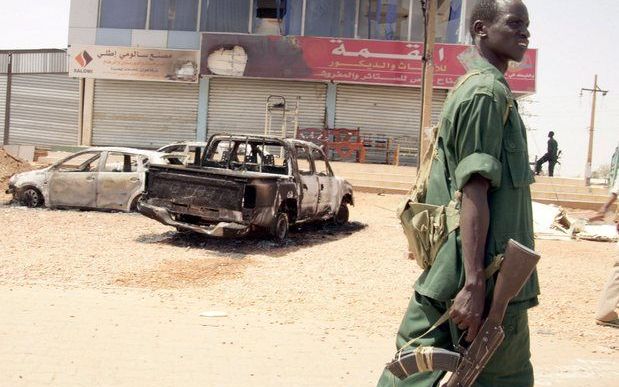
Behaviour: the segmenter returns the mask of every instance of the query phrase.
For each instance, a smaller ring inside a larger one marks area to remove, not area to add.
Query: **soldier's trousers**
[[[506,338],[490,360],[474,386],[479,387],[530,387],[534,385],[533,369],[530,360],[530,346],[527,310],[517,310],[508,307],[503,326],[505,330]],[[439,318],[447,310],[447,305],[414,292],[403,320],[400,327],[396,341],[396,346],[399,350],[406,342],[426,332]],[[442,371],[419,373],[401,381],[385,369],[378,382],[378,387],[435,387],[444,375]],[[421,345],[439,347],[453,351],[452,336],[448,323],[445,323],[415,344],[413,348]]]
[[[535,171],[536,175],[537,174],[541,173],[542,167],[544,163],[548,162],[548,175],[551,177],[555,176],[554,175],[554,169],[557,162],[556,158],[553,157],[546,153],[536,162]]]
[[[602,293],[595,318],[603,322],[611,322],[619,317],[616,311],[619,304],[619,254],[615,259],[614,265],[605,287]]]

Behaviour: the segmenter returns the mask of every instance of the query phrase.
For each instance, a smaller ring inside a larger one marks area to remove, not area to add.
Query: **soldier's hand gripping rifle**
[[[540,256],[532,250],[513,240],[509,240],[496,281],[492,302],[485,319],[477,335],[471,344],[460,353],[439,348],[429,347],[421,347],[404,353],[398,352],[394,360],[387,364],[386,368],[390,370],[395,376],[402,380],[415,373],[436,370],[443,370],[452,372],[451,376],[442,387],[467,387],[473,384],[505,337],[502,325],[507,306],[511,299],[517,295],[530,276],[539,260]]]

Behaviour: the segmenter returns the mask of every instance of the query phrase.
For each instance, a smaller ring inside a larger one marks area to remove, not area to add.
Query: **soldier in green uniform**
[[[507,241],[512,238],[530,248],[534,248],[533,226],[530,185],[534,180],[529,166],[525,128],[504,75],[510,61],[521,61],[529,44],[529,18],[527,9],[521,0],[480,0],[473,10],[470,28],[478,54],[470,65],[471,76],[447,98],[441,118],[437,148],[428,183],[426,203],[444,206],[461,193],[460,228],[449,235],[430,268],[424,271],[415,284],[415,290],[398,332],[396,343],[398,350],[410,340],[424,334],[452,304],[449,323],[443,324],[412,346],[433,346],[452,350],[461,335],[463,340],[472,341],[480,328],[485,307],[493,290],[493,277],[486,281],[483,272],[496,255],[504,252]],[[504,322],[506,337],[476,382],[476,386],[526,387],[533,386],[533,369],[531,364],[527,310],[538,304],[539,284],[535,271],[519,294],[510,303]],[[378,386],[436,386],[445,373],[440,371],[419,373],[400,381],[386,369],[379,379]]]
[[[558,161],[558,144],[554,137],[554,132],[550,131],[548,134],[549,139],[547,143],[547,152],[536,162],[535,171],[536,175],[540,174],[544,163],[548,162],[548,174],[550,177],[554,176],[554,168]]]

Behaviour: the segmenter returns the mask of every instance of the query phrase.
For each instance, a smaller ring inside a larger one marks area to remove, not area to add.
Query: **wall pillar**
[[[335,128],[335,115],[336,105],[337,85],[331,82],[327,84],[326,109],[326,124],[328,128]]]
[[[210,84],[210,78],[201,78],[199,82],[199,96],[198,105],[197,124],[197,128],[196,137],[197,141],[206,141],[208,134],[208,124],[207,120],[208,114],[208,103]]]
[[[94,102],[95,79],[86,78],[84,79],[83,96],[81,128],[80,145],[87,146],[92,146],[93,130]]]

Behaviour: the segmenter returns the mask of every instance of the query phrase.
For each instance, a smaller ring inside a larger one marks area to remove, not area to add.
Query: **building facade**
[[[81,142],[78,126],[81,119],[80,96],[80,79],[67,77],[68,59],[66,50],[49,49],[39,50],[0,50],[0,144],[9,144],[77,145]]]
[[[298,128],[359,128],[362,134],[388,137],[396,142],[402,139],[414,144],[419,132],[421,109],[421,64],[424,18],[421,0],[73,0],[71,4],[69,35],[68,81],[78,92],[78,125],[72,136],[61,141],[83,145],[117,145],[153,148],[178,140],[205,140],[209,134],[218,132],[263,133],[265,129],[265,102],[270,95],[283,96],[290,105],[298,105]],[[444,100],[455,79],[465,71],[466,44],[470,42],[467,16],[474,0],[439,0],[437,27],[436,74],[432,113],[437,120]],[[534,63],[529,63],[530,71],[519,80],[534,79]],[[525,94],[533,92],[530,85],[522,89]],[[275,116],[274,127],[281,125]],[[11,144],[19,138],[11,135]]]

